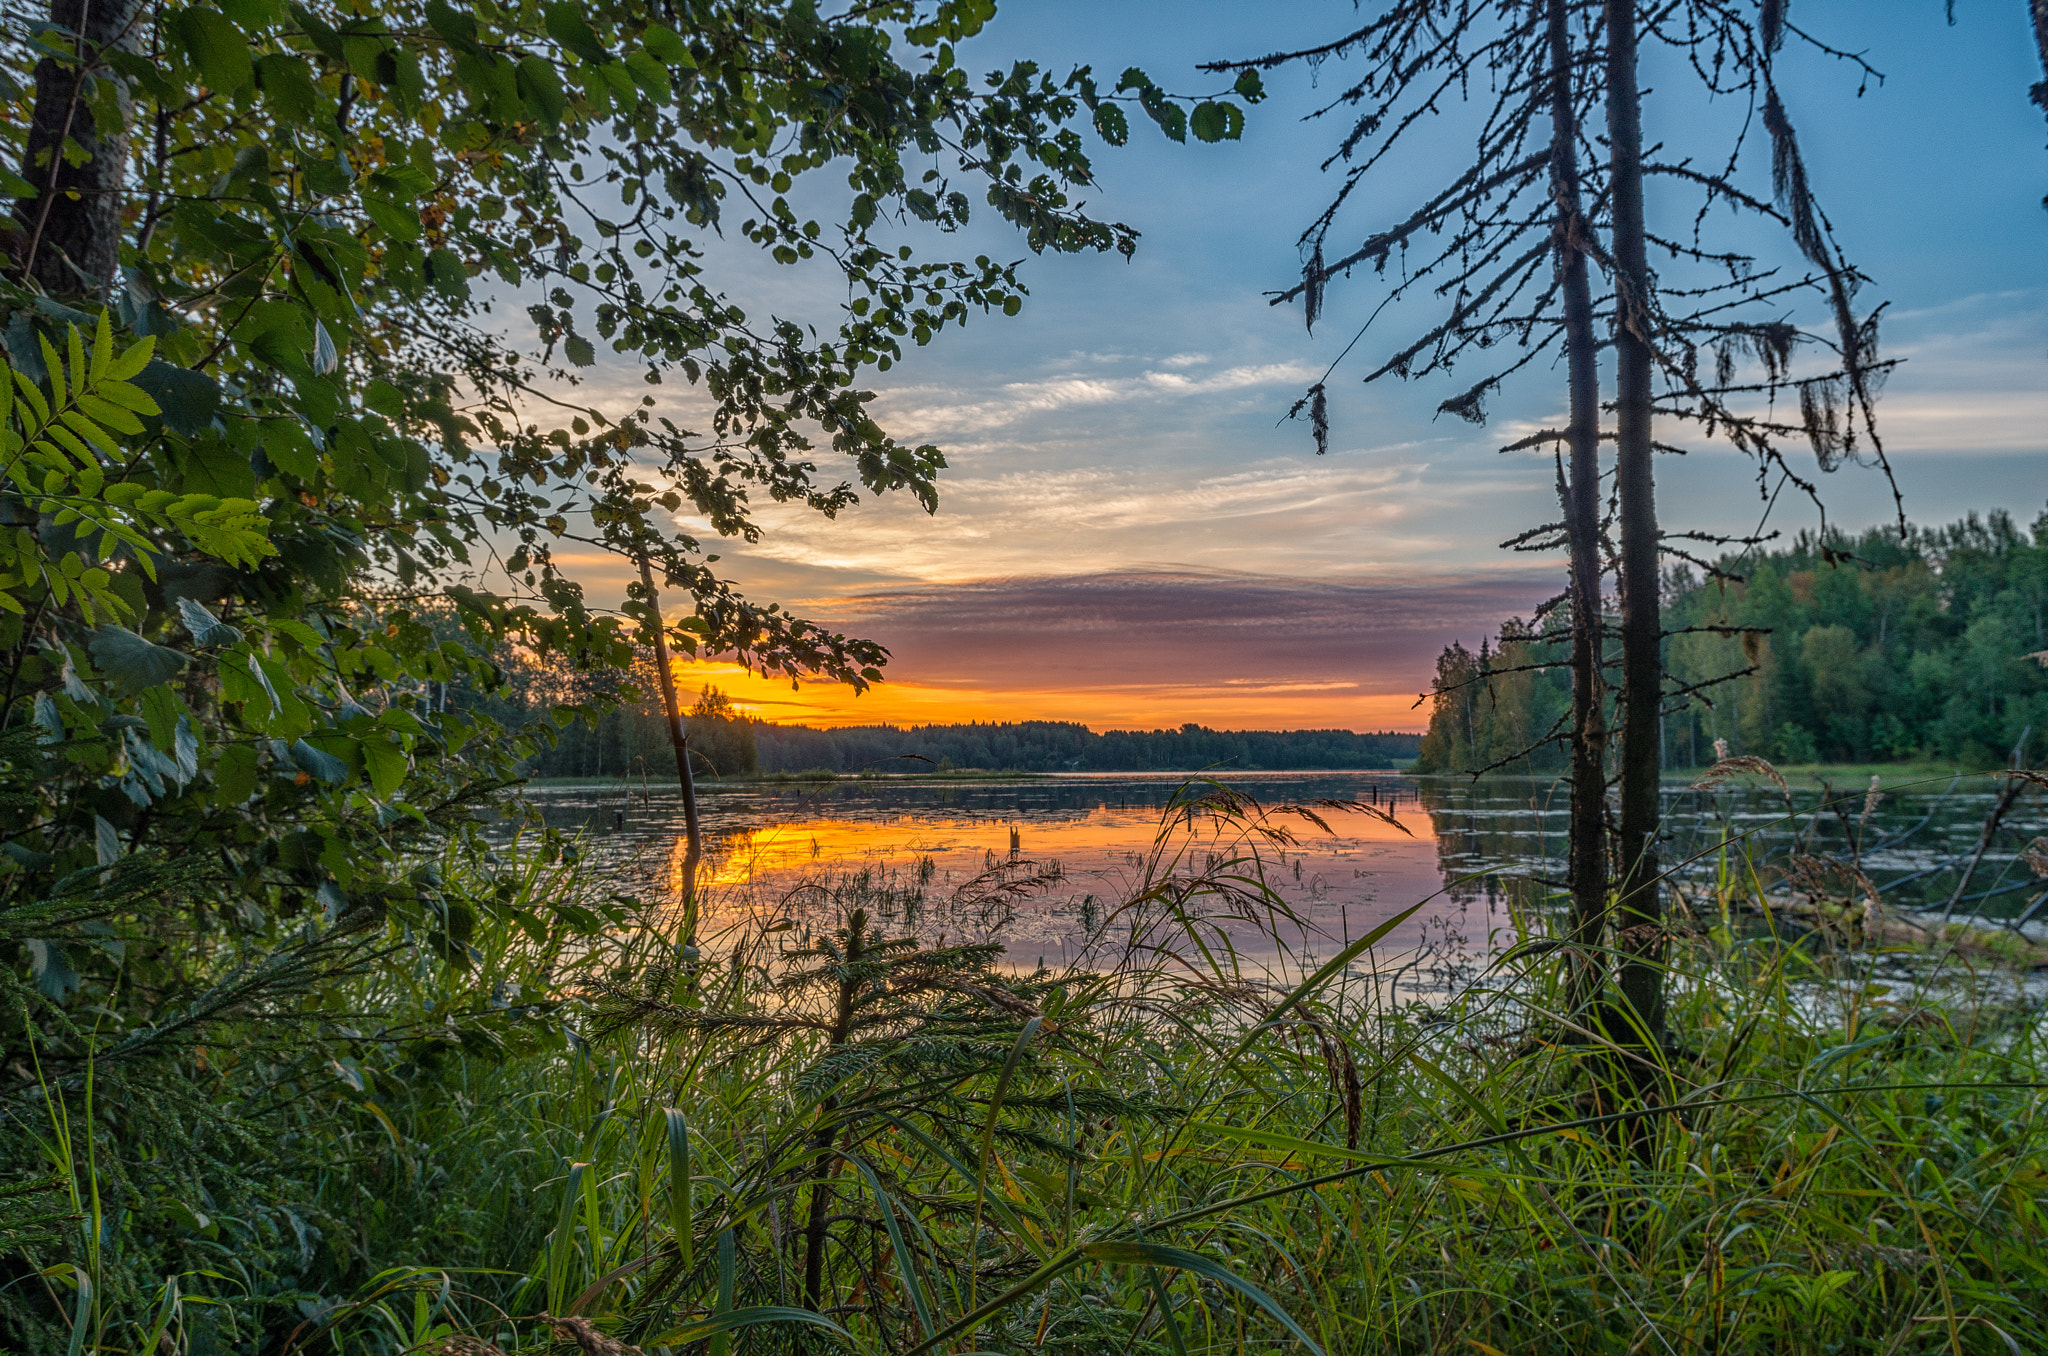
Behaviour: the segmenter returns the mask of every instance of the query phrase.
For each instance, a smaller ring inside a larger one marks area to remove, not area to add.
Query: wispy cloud
[[[1141,402],[1182,401],[1261,388],[1299,385],[1314,381],[1319,370],[1301,363],[1270,363],[1234,366],[1200,375],[1187,370],[1208,362],[1201,354],[1176,354],[1132,375],[1071,371],[969,391],[925,386],[898,389],[885,395],[881,409],[905,438],[927,439],[1006,428],[1054,412]]]

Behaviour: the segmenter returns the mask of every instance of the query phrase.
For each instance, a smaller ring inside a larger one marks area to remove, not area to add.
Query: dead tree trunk
[[[686,836],[683,889],[684,917],[679,940],[686,945],[694,945],[697,916],[697,878],[702,854],[701,831],[686,729],[678,704],[662,622],[659,603],[647,555],[642,550],[637,560],[650,611],[650,630],[665,718],[675,759],[685,815]]]
[[[1572,1006],[1580,1010],[1599,993],[1606,972],[1602,952],[1608,884],[1605,812],[1605,723],[1602,673],[1601,562],[1599,546],[1599,389],[1596,334],[1587,255],[1589,227],[1582,214],[1578,148],[1579,134],[1567,0],[1548,0],[1547,29],[1551,83],[1551,185],[1555,202],[1554,251],[1561,282],[1570,401],[1569,474],[1560,473],[1560,493],[1570,557],[1572,716],[1569,844],[1573,963]]]
[[[1621,996],[1639,1036],[1652,1042],[1662,1038],[1662,927],[1656,844],[1660,808],[1662,670],[1659,559],[1651,438],[1654,309],[1646,248],[1635,0],[1609,0],[1606,5],[1608,126],[1611,150],[1616,308],[1616,473],[1621,535],[1621,609],[1623,696],[1619,845],[1621,880],[1618,911]]]
[[[2038,54],[2043,70],[2043,79],[2031,87],[2030,98],[2044,113],[2048,115],[2048,0],[2030,0],[2030,11]],[[2043,205],[2048,207],[2048,197],[2044,197]]]
[[[14,204],[17,223],[16,272],[53,296],[104,294],[116,276],[129,155],[127,123],[132,107],[126,82],[102,62],[108,50],[139,50],[139,32],[146,10],[141,0],[51,0],[49,18],[77,35],[77,61],[71,64],[46,55],[35,70],[35,103],[20,174],[41,191]],[[119,119],[103,127],[91,105],[96,85],[111,87]],[[85,158],[75,165],[63,154],[68,141]]]

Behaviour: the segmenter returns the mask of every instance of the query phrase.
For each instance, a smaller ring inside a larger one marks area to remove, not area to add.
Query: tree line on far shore
[[[1707,576],[1686,567],[1668,572],[1664,597],[1667,667],[1674,692],[1664,726],[1663,763],[1675,769],[1714,762],[1716,739],[1726,739],[1729,750],[1791,764],[1935,758],[1978,767],[1998,765],[2024,742],[2023,757],[2048,743],[2048,510],[2024,530],[2003,510],[1900,536],[1893,530],[1800,535],[1787,549],[1719,560]],[[1569,714],[1567,633],[1557,624],[1511,621],[1476,654],[1455,642],[1438,657],[1430,728],[1421,743],[1418,771],[1552,772],[1567,766],[1563,738],[1542,742]]]
[[[744,716],[716,687],[706,688],[685,719],[697,773],[714,777],[817,771],[840,773],[911,773],[975,769],[1012,772],[1390,769],[1416,757],[1420,735],[1400,732],[1214,730],[1191,723],[1172,730],[1095,732],[1075,721],[974,722],[909,726],[878,724],[826,729],[773,723]],[[524,770],[536,777],[672,777],[672,754],[659,705],[643,700],[625,702],[564,721],[550,746],[529,760]]]

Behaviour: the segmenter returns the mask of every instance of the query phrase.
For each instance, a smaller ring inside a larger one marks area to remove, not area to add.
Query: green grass
[[[162,1313],[171,1350],[197,1352],[237,1305],[276,1335],[303,1323],[295,1350],[396,1353],[461,1334],[510,1350],[569,1349],[575,1332],[535,1317],[574,1315],[651,1352],[1042,1352],[1131,1356],[1242,1353],[1884,1353],[2048,1351],[2048,1148],[2039,1011],[1980,986],[1848,981],[1835,957],[1718,927],[1672,941],[1672,1029],[1682,1047],[1653,1068],[1557,1012],[1553,954],[1531,949],[1441,1006],[1387,1004],[1370,948],[1305,980],[1257,974],[1208,919],[1229,912],[1245,928],[1283,913],[1246,854],[1209,864],[1202,827],[1264,852],[1287,827],[1213,786],[1170,814],[1133,898],[1102,916],[1090,967],[1020,976],[962,952],[958,938],[976,910],[1034,885],[1001,869],[959,898],[930,894],[914,872],[821,874],[802,917],[772,908],[682,958],[657,930],[614,928],[600,944],[538,941],[509,922],[481,925],[466,974],[419,962],[365,978],[353,1001],[407,1039],[364,1044],[352,1089],[280,1147],[298,1174],[296,1204],[320,1228],[316,1265],[293,1278],[244,1276],[218,1257],[104,1323],[105,1350],[139,1350]],[[822,925],[869,910],[916,914],[916,945],[850,957],[821,951]],[[496,1003],[540,1007],[505,1020],[497,1043],[435,1036],[437,1015]],[[826,1227],[818,1314],[799,1313],[813,1216]],[[557,899],[574,879],[534,867],[521,897]],[[161,1246],[117,1231],[111,1251]],[[1758,883],[1731,875],[1724,904]]]

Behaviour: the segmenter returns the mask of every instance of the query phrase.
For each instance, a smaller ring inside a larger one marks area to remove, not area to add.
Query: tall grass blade
[[[1279,1323],[1315,1356],[1324,1356],[1322,1348],[1281,1306],[1263,1291],[1215,1260],[1190,1251],[1159,1244],[1135,1241],[1103,1241],[1083,1245],[1079,1251],[1090,1260],[1107,1263],[1170,1268],[1189,1272],[1235,1291],[1250,1300]]]
[[[758,1306],[735,1310],[726,1310],[666,1333],[649,1345],[679,1347],[709,1339],[714,1343],[738,1329],[768,1323],[798,1323],[820,1328],[853,1344],[852,1335],[843,1327],[822,1315],[806,1309],[784,1306]]]
[[[736,1277],[736,1248],[733,1230],[729,1228],[719,1232],[717,1243],[717,1259],[718,1275],[714,1314],[714,1320],[733,1312]],[[729,1328],[717,1327],[709,1335],[709,1356],[728,1356],[730,1345]]]
[[[1249,1029],[1229,1058],[1233,1063],[1269,1028],[1283,1016],[1435,898],[1434,894],[1390,917],[1345,948],[1292,990],[1266,1016],[1265,1021]]]
[[[584,1183],[591,1166],[580,1162],[571,1164],[565,1184],[556,1227],[549,1250],[547,1296],[549,1313],[561,1313],[568,1298],[570,1264],[574,1254],[576,1224],[579,1204],[584,1193]]]
[[[1042,1024],[1042,1016],[1033,1016],[1025,1024],[1004,1061],[991,1096],[982,1133],[979,1159],[975,1175],[976,1201],[974,1216],[974,1235],[980,1235],[984,1204],[987,1199],[987,1174],[992,1153],[994,1136],[1003,1101],[1015,1072]],[[971,1305],[976,1291],[971,1278],[969,1296]]]
[[[917,1272],[913,1256],[906,1244],[890,1194],[883,1187],[872,1166],[859,1156],[848,1154],[847,1158],[866,1180],[878,1204],[904,1286],[919,1320],[922,1331],[928,1335],[934,1331],[932,1315]]]
[[[669,1152],[670,1191],[669,1202],[670,1222],[682,1273],[687,1276],[694,1267],[694,1205],[690,1137],[685,1114],[678,1108],[663,1108]]]

